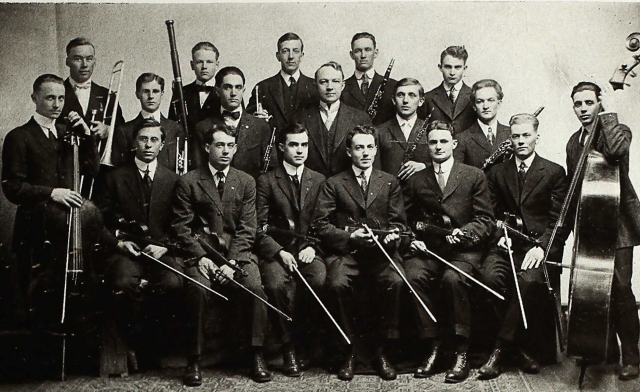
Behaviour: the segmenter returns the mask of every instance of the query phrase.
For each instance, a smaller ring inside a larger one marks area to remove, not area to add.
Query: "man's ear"
[[[278,149],[282,152],[284,152],[284,144],[282,143],[278,143]]]

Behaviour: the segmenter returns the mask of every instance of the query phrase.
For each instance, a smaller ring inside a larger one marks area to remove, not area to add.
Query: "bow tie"
[[[223,118],[231,118],[234,120],[238,120],[240,117],[240,111],[236,111],[232,112],[225,110],[223,110],[222,114]]]
[[[214,89],[214,87],[212,86],[196,84],[196,90],[199,92],[207,92],[209,93],[213,91]]]
[[[81,90],[90,89],[91,85],[89,84],[84,84],[82,85],[75,85],[74,90]]]

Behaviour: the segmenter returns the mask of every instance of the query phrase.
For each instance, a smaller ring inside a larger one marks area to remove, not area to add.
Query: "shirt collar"
[[[213,78],[211,79],[205,83],[201,82],[200,80],[196,79],[195,83],[198,85],[204,86],[215,87],[215,78]]]
[[[334,113],[338,111],[340,106],[340,100],[337,101],[331,104],[330,108],[329,109],[327,103],[320,101],[320,108],[326,112],[330,113]]]
[[[357,80],[361,80],[364,74],[366,74],[370,82],[373,79],[375,75],[375,70],[372,66],[372,68],[366,71],[367,72],[362,72],[358,70],[355,70],[354,74]]]
[[[446,173],[450,172],[454,163],[454,162],[453,154],[447,161],[443,162],[440,164],[433,162],[434,172],[437,173]]]
[[[208,163],[209,168],[215,180],[217,181],[217,177],[216,174],[218,171],[216,168],[211,165],[211,163]],[[223,170],[221,171],[224,173],[225,179],[229,176],[228,175],[230,169],[230,165]]]
[[[295,79],[296,83],[298,82],[301,74],[298,68],[294,74],[290,75],[285,72],[282,70],[280,71],[280,75],[287,85],[289,85],[289,83],[290,77],[293,77]]]
[[[458,93],[460,92],[463,85],[463,80],[461,80],[454,86],[455,88],[456,93]],[[444,88],[447,92],[450,91],[450,88],[448,89],[446,84],[443,81],[443,86]]]
[[[373,167],[371,166],[365,170],[364,171],[354,165],[352,165],[352,169],[357,179],[361,174],[361,172],[364,172],[368,183],[371,176]]]
[[[82,83],[76,82],[73,78],[69,77],[69,79],[68,79],[71,85],[74,89],[79,86],[83,87],[88,86],[90,87],[92,82],[90,77],[87,81],[86,81]]]
[[[304,169],[304,164],[297,167],[290,164],[284,160],[283,161],[283,166],[287,175],[292,176],[297,175],[299,180],[300,180]]]
[[[152,180],[154,179],[155,172],[157,168],[158,163],[156,158],[152,162],[148,163],[142,161],[135,157],[134,160],[137,167],[140,173],[141,177],[144,177],[145,171],[149,169],[149,175]]]
[[[485,136],[488,134],[488,128],[490,127],[492,128],[492,132],[495,136],[497,132],[497,125],[498,123],[497,118],[493,118],[489,124],[486,124],[479,120],[477,120],[478,123]]]
[[[158,122],[159,124],[161,119],[161,114],[159,110],[153,113],[148,112],[143,109],[141,109],[140,113],[144,120],[145,119],[152,118]]]
[[[33,116],[34,119],[41,127],[51,129],[55,131],[55,119],[52,119],[44,116],[36,112]]]
[[[417,119],[417,112],[416,112],[408,119],[406,119],[406,120],[397,114],[396,115],[397,120],[399,125],[401,126],[406,122],[408,122],[410,126],[410,129],[414,129],[413,128]]]
[[[535,150],[532,155],[526,159],[525,158],[524,162],[526,166],[526,170],[528,170],[531,166],[534,159],[536,155]],[[519,170],[520,164],[524,161],[520,160],[517,156],[515,157],[516,169]]]
[[[242,110],[242,106],[241,106],[236,109],[231,111],[232,113],[237,112],[241,113],[240,114],[241,117],[243,112]],[[221,105],[220,110],[221,115],[224,111],[229,111],[226,109],[224,109]],[[239,118],[238,120],[235,121],[239,121]]]

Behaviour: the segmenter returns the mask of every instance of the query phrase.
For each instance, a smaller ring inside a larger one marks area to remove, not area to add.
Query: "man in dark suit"
[[[617,225],[617,237],[613,283],[611,297],[611,315],[613,332],[618,335],[621,345],[623,367],[618,377],[622,380],[638,378],[640,357],[638,348],[639,324],[635,297],[631,288],[633,259],[633,247],[640,244],[640,203],[629,177],[629,151],[632,135],[630,129],[625,125],[618,123],[617,114],[613,111],[616,97],[610,91],[602,92],[596,84],[589,82],[580,82],[573,88],[572,95],[574,112],[583,126],[571,136],[567,145],[567,165],[569,178],[573,178],[582,149],[594,121],[598,121],[592,146],[596,150],[604,155],[608,162],[617,164],[619,168],[620,188],[620,208]],[[580,196],[577,191],[573,201],[578,200]],[[566,221],[573,222],[572,218]]]
[[[437,87],[426,93],[425,102],[418,111],[418,115],[421,119],[425,119],[431,114],[430,121],[440,120],[452,124],[456,135],[465,130],[477,119],[472,107],[470,99],[471,90],[462,80],[467,67],[466,62],[468,58],[468,54],[464,46],[450,46],[441,53],[440,63],[438,67],[443,77],[443,82]]]
[[[136,151],[133,134],[146,120],[151,119],[160,124],[164,132],[163,145],[156,158],[158,163],[165,168],[176,172],[176,164],[177,138],[180,138],[180,143],[184,143],[182,127],[177,123],[164,117],[159,110],[164,92],[165,82],[161,76],[151,73],[142,73],[136,81],[136,97],[140,102],[141,110],[138,116],[132,120],[117,128],[113,144],[112,161],[116,167],[130,163],[134,158]]]
[[[285,231],[293,230],[298,235],[306,236],[310,234],[311,217],[317,196],[325,180],[324,176],[305,167],[304,163],[307,157],[308,145],[308,131],[298,124],[293,123],[282,130],[279,136],[278,148],[283,152],[283,163],[276,169],[264,174],[258,179],[256,204],[258,227],[262,228],[266,225]],[[294,269],[298,269],[313,290],[321,295],[326,276],[326,267],[318,252],[317,245],[304,238],[297,238],[277,233],[271,233],[259,230],[256,244],[257,254],[262,259],[261,268],[266,293],[278,309],[288,309],[288,314],[293,314],[295,305],[300,311],[301,306],[310,307],[310,303],[300,304],[301,299],[309,300],[309,296],[302,297],[295,292],[303,290],[295,280]],[[300,366],[297,361],[292,333],[294,328],[291,323],[279,316],[275,324],[281,336],[284,355],[283,374],[293,377],[300,376]],[[299,335],[302,331],[302,323],[296,323],[295,328]],[[302,312],[296,312],[303,318]],[[296,226],[290,228],[291,222]]]
[[[542,300],[547,295],[542,261],[567,192],[568,182],[563,168],[537,155],[535,149],[538,138],[538,119],[531,114],[517,114],[510,119],[510,139],[513,144],[514,156],[511,160],[496,165],[488,172],[489,188],[494,211],[501,220],[506,213],[520,217],[523,223],[522,232],[540,241],[537,245],[515,239],[512,243],[514,265],[517,271],[519,289],[528,324],[532,326],[539,320],[553,320],[555,308],[551,302]],[[488,361],[479,371],[479,378],[490,379],[498,377],[505,362],[505,351],[514,346],[519,349],[520,366],[526,373],[537,373],[539,369],[537,361],[522,349],[522,340],[518,339],[523,331],[523,322],[516,290],[511,290],[511,298],[507,301],[495,347]],[[515,288],[512,269],[510,263],[503,228],[494,236],[499,239],[497,244],[493,244],[481,270],[483,281],[491,288],[501,293]],[[559,227],[548,259],[558,262],[562,261],[563,247],[569,232],[565,227]],[[559,271],[555,271],[554,278],[559,285]],[[555,336],[545,339],[555,341]]]
[[[111,255],[106,261],[107,284],[111,290],[109,320],[114,320],[120,331],[127,337],[132,321],[140,317],[140,307],[142,279],[148,281],[154,292],[168,299],[176,298],[182,286],[182,277],[140,254],[144,253],[165,263],[182,272],[184,266],[178,263],[167,247],[128,240],[119,241],[112,233],[119,229],[127,231],[127,227],[120,226],[119,219],[123,218],[127,221],[146,226],[149,230],[148,235],[154,241],[168,241],[171,225],[171,216],[170,211],[179,176],[172,171],[160,165],[157,158],[164,145],[165,133],[159,122],[148,118],[135,128],[131,136],[135,141],[135,156],[119,168],[106,174],[104,184],[98,183],[101,188],[96,190],[96,202],[106,220],[101,241]],[[125,337],[125,344],[131,346],[136,342]]]
[[[90,130],[81,115],[75,112],[68,113],[69,126],[62,125],[57,121],[61,114],[65,101],[65,90],[62,79],[55,75],[45,74],[38,77],[34,82],[31,98],[35,105],[35,113],[27,123],[9,132],[4,141],[2,156],[2,188],[7,199],[18,206],[14,222],[12,249],[17,255],[19,262],[20,287],[25,295],[43,269],[48,252],[44,252],[45,237],[44,216],[48,204],[58,204],[64,207],[81,207],[83,200],[82,196],[73,189],[73,154],[72,147],[65,139],[74,126],[86,135],[81,141],[79,148],[81,172],[87,179],[97,175],[99,164],[94,140],[90,135]]]
[[[242,268],[248,274],[235,279],[241,284],[261,298],[266,300],[256,256],[252,253],[256,234],[256,191],[255,182],[251,176],[230,166],[237,148],[234,128],[223,124],[216,124],[204,135],[205,149],[209,156],[208,164],[192,171],[180,178],[175,196],[173,230],[188,259],[187,274],[210,288],[215,282],[227,284],[226,277],[233,277],[233,269],[225,263],[215,264],[212,259],[219,260],[205,251],[193,234],[206,233],[206,227],[220,239],[219,251],[232,263]],[[196,386],[202,383],[199,362],[204,344],[204,320],[208,292],[189,281],[187,288],[189,343],[189,361],[184,380],[185,385]],[[271,381],[271,375],[261,352],[267,326],[267,307],[263,302],[243,292],[241,296],[231,299],[234,308],[239,307],[250,312],[251,344],[253,351],[253,364],[251,376],[255,382]]]
[[[377,127],[379,138],[379,158],[382,170],[398,177],[402,181],[406,181],[413,175],[425,169],[429,159],[426,132],[421,132],[424,122],[417,117],[416,109],[424,102],[424,89],[417,79],[405,78],[396,83],[393,99],[396,111],[396,117]],[[415,142],[415,148],[412,152],[408,151]],[[409,153],[410,159],[405,159]]]
[[[503,90],[497,81],[489,79],[484,79],[473,84],[471,91],[471,106],[477,115],[477,121],[464,131],[456,135],[458,141],[458,145],[454,152],[454,157],[457,161],[474,167],[481,168],[489,156],[496,151],[499,145],[510,137],[509,128],[498,122],[497,115],[503,99]]]
[[[279,73],[258,83],[253,90],[247,108],[247,112],[268,121],[271,128],[275,127],[278,133],[290,123],[295,113],[301,108],[305,108],[312,105],[316,105],[318,100],[316,87],[313,79],[301,73],[299,68],[304,55],[304,45],[302,40],[297,34],[289,32],[278,38],[276,57],[282,66]],[[262,109],[261,113],[258,109],[258,103]]]
[[[364,125],[371,125],[371,120],[363,111],[341,104],[340,97],[344,88],[344,75],[341,66],[335,62],[330,62],[321,66],[315,73],[315,79],[320,101],[319,107],[311,107],[301,111],[297,116],[297,121],[309,131],[309,156],[306,162],[307,167],[322,174],[327,177],[340,173],[349,168],[351,161],[346,153],[347,149],[345,141],[347,135],[355,126]]]
[[[469,367],[467,356],[471,324],[469,281],[466,277],[428,254],[426,242],[430,250],[442,257],[469,275],[479,270],[482,261],[483,247],[493,230],[493,215],[486,177],[480,170],[457,162],[453,157],[453,150],[457,145],[451,124],[435,120],[429,126],[428,140],[432,164],[426,169],[411,178],[404,189],[407,214],[411,219],[411,227],[415,227],[416,220],[427,220],[432,216],[448,216],[454,229],[451,234],[443,238],[427,234],[412,242],[404,263],[407,279],[429,309],[435,309],[435,296],[439,292],[446,306],[438,320],[446,320],[448,326],[454,330],[456,341],[456,364],[446,373],[445,382],[455,383],[463,381],[468,377]],[[438,327],[417,302],[419,333],[425,351],[430,352],[413,376],[421,378],[434,374],[440,355],[441,341],[438,336]],[[465,233],[471,240],[462,239]]]
[[[256,180],[264,168],[264,159],[271,140],[272,133],[266,121],[248,114],[242,107],[242,97],[245,90],[245,78],[243,72],[238,67],[225,67],[219,71],[216,77],[216,92],[220,99],[220,109],[207,118],[196,125],[195,132],[199,146],[204,146],[204,135],[217,123],[223,123],[236,129],[237,151],[231,163],[233,167],[250,175]],[[276,168],[277,162],[275,149],[271,147],[271,157],[268,168]],[[206,152],[200,150],[201,156],[199,166],[206,166],[208,157]]]
[[[355,66],[355,73],[345,81],[344,91],[341,97],[341,101],[346,104],[362,111],[367,112],[384,78],[374,70],[374,62],[377,57],[379,50],[378,50],[375,37],[371,34],[366,32],[362,32],[354,35],[351,41],[351,47],[350,56],[354,62]],[[396,81],[390,78],[386,84],[382,97],[378,102],[376,117],[371,118],[374,125],[380,125],[390,120],[395,115],[395,108],[391,100],[393,96]]]
[[[346,137],[347,153],[352,163],[351,168],[328,179],[318,196],[312,226],[322,242],[327,268],[327,295],[330,306],[334,309],[338,322],[352,342],[354,338],[352,297],[356,286],[365,279],[372,283],[377,312],[380,319],[376,366],[381,378],[385,380],[396,379],[396,372],[386,356],[387,349],[393,345],[399,337],[400,305],[404,284],[402,279],[365,229],[354,222],[378,221],[382,229],[389,229],[389,234],[380,236],[381,242],[402,272],[401,260],[397,248],[400,231],[405,230],[405,216],[400,184],[396,177],[372,167],[377,150],[375,129],[368,126],[356,126]],[[354,377],[355,352],[353,342],[347,349],[345,361],[337,374],[340,380],[350,380]],[[346,229],[348,225],[355,226],[353,231]]]

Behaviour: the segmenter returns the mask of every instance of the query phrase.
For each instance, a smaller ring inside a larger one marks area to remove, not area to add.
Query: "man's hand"
[[[147,246],[141,251],[157,259],[161,258],[168,250],[167,248],[150,244],[150,245]]]
[[[139,256],[140,254],[140,249],[137,244],[131,241],[120,241],[117,246],[117,247],[123,254],[128,255]]]
[[[72,128],[78,127],[82,127],[83,131],[85,135],[90,135],[91,131],[84,120],[83,117],[76,112],[75,111],[71,111],[68,115],[69,124],[70,124]]]
[[[315,258],[316,252],[314,251],[316,250],[311,247],[307,247],[301,251],[298,256],[300,262],[306,264],[312,263]]]
[[[92,122],[91,130],[90,130],[93,135],[98,138],[103,140],[107,138],[109,126],[103,122],[93,121],[95,122]]]
[[[367,232],[364,228],[360,228],[355,231],[351,233],[350,237],[356,244],[361,246],[368,247],[374,246],[374,242],[372,238]]]
[[[507,247],[507,238],[505,238],[504,236],[500,238],[497,245],[498,245],[498,247],[506,251],[512,246],[512,242],[510,238],[508,240],[508,245],[509,247]]]
[[[406,180],[416,173],[421,171],[426,168],[426,164],[413,161],[408,161],[402,165],[398,174],[398,178],[401,180]]]
[[[544,257],[544,250],[540,247],[536,246],[536,247],[530,249],[526,254],[523,261],[521,268],[523,270],[538,268],[540,264]]]
[[[215,276],[218,269],[218,268],[210,259],[206,257],[202,257],[198,262],[198,269],[201,274],[208,280],[210,280],[212,276]]]
[[[620,108],[624,107],[626,98],[625,95],[624,90],[620,90],[614,91],[609,82],[604,83],[600,83],[601,89],[600,100],[600,104],[604,112],[609,112],[618,113]]]
[[[286,268],[291,272],[296,268],[297,268],[297,263],[294,256],[288,252],[284,250],[280,250],[278,254]]]
[[[426,244],[422,241],[415,240],[411,242],[410,246],[410,250],[414,253],[422,253],[427,254],[427,248]]]
[[[79,193],[69,189],[61,188],[55,188],[52,192],[50,196],[52,200],[56,202],[64,205],[68,207],[81,207],[83,202],[83,198]]]
[[[399,230],[398,228],[394,228],[389,234],[387,234],[383,240],[384,245],[388,245],[393,242],[397,241],[400,239]]]
[[[262,109],[262,111],[256,111],[253,116],[264,120],[267,121],[272,117],[266,109]]]
[[[461,243],[461,238],[460,236],[464,234],[459,228],[457,228],[453,230],[451,235],[446,236],[446,239],[449,244],[456,244]]]
[[[230,266],[224,265],[218,269],[219,272],[216,277],[221,284],[223,284],[227,283],[229,279],[233,279],[234,273],[234,271]]]

